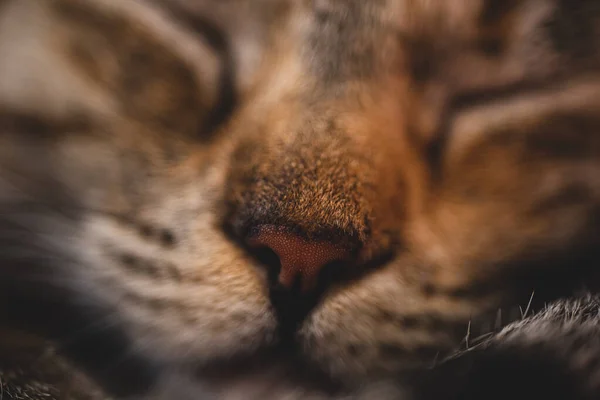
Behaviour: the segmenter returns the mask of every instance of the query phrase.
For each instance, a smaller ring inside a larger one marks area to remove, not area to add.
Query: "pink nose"
[[[333,262],[347,260],[351,253],[343,247],[327,241],[317,241],[309,240],[290,232],[283,228],[272,225],[262,225],[258,230],[257,234],[250,239],[249,244],[254,247],[265,247],[271,249],[279,258],[281,267],[278,280],[281,285],[289,289],[293,287],[297,279],[300,281],[302,291],[309,291],[316,286],[319,274],[324,267]]]

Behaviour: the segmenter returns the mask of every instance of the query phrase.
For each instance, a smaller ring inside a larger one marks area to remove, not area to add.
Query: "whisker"
[[[435,356],[432,362],[432,364],[430,368],[435,368],[438,364],[440,352],[438,351]]]
[[[467,328],[467,333],[465,339],[466,345],[466,349],[469,349],[469,340],[471,332],[471,320],[469,320]]]
[[[531,295],[527,306],[525,312],[523,316],[523,318],[527,317],[528,313],[529,313],[532,302],[535,292],[535,290],[533,290]]]

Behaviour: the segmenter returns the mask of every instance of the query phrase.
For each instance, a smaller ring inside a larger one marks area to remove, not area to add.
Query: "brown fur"
[[[0,3],[0,203],[0,235],[31,247],[51,260],[35,266],[57,279],[53,285],[69,291],[68,302],[86,302],[103,309],[109,322],[127,337],[133,350],[166,368],[188,362],[207,368],[228,359],[263,359],[263,349],[279,348],[278,316],[269,298],[268,270],[242,244],[256,223],[279,224],[309,239],[340,241],[353,250],[354,260],[332,276],[317,304],[298,327],[295,343],[301,359],[345,387],[386,377],[431,362],[461,339],[470,319],[543,286],[545,278],[577,279],[588,273],[569,264],[572,254],[583,254],[592,262],[599,241],[595,221],[600,203],[599,28],[600,11],[594,1],[525,0],[381,1],[239,1],[5,0]],[[5,283],[22,279],[23,269],[11,268],[16,259],[3,256]],[[41,208],[39,219],[10,212],[12,206],[32,203]],[[232,381],[246,376],[229,362],[224,367]],[[275,360],[296,372],[296,362],[276,352]],[[206,372],[204,378],[219,390],[221,381]],[[25,236],[4,226],[10,218]],[[290,379],[306,384],[313,378]]]

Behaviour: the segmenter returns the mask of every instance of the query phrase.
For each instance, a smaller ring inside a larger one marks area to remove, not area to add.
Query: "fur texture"
[[[346,396],[378,383],[414,375],[457,348],[467,332],[475,336],[486,334],[500,307],[499,327],[509,323],[535,290],[535,301],[550,301],[584,284],[594,287],[599,256],[600,164],[600,7],[595,0],[462,0],[439,2],[420,0],[197,0],[0,0],[0,315],[5,326],[42,336],[109,393],[118,398],[179,397],[210,393],[226,398],[248,394],[248,384],[259,393],[314,393],[316,397]],[[273,250],[250,245],[265,225],[299,241],[341,247],[349,257],[324,266],[314,291],[282,290],[277,280],[283,266]]]
[[[600,344],[597,337],[600,332],[600,299],[592,294],[551,303],[538,313],[508,326],[497,334],[468,351],[460,353],[434,369],[432,375],[427,375],[418,398],[433,399],[532,399],[595,399],[600,395]]]
[[[436,400],[507,399],[567,399],[580,400],[597,398],[600,392],[600,298],[590,294],[563,299],[549,304],[538,312],[530,311],[530,315],[477,342],[477,344],[441,362],[412,382],[402,379],[374,385],[344,399]],[[23,333],[9,335],[4,333],[3,351],[2,392],[5,399],[58,400],[62,399],[109,400],[107,396],[57,356],[46,346],[32,345],[36,341],[24,339]],[[291,388],[261,387],[251,380],[241,385],[237,399],[335,399],[333,397]],[[192,381],[179,377],[165,380],[153,399],[218,399],[218,395]]]

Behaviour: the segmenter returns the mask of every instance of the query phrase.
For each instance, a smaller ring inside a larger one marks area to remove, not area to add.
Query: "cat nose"
[[[250,246],[254,248],[267,248],[277,255],[280,267],[277,279],[279,284],[285,289],[294,289],[298,283],[301,291],[306,292],[310,291],[316,287],[319,276],[324,267],[333,263],[350,259],[351,252],[343,246],[324,240],[311,240],[294,233],[285,228],[272,225],[262,225],[255,229],[253,234],[249,241]]]

